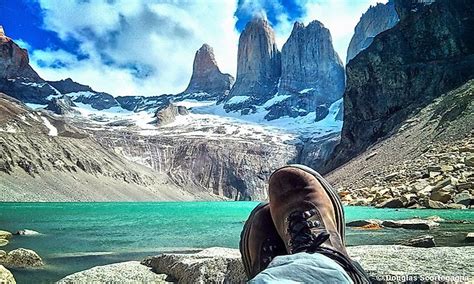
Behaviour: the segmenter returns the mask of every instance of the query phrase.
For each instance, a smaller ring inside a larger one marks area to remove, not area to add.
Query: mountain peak
[[[210,45],[204,43],[195,54],[193,65],[193,73],[190,81],[184,93],[195,93],[204,92],[210,94],[215,94],[219,96],[224,95],[231,87],[234,81],[233,77],[231,75],[222,73],[219,68],[216,61],[213,49]]]
[[[2,25],[0,25],[0,37],[5,37],[6,36],[5,33],[4,29]]]

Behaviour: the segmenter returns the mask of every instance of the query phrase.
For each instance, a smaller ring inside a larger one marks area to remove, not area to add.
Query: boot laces
[[[364,271],[355,266],[353,262],[340,252],[330,248],[320,246],[329,239],[330,235],[325,229],[321,228],[321,223],[317,220],[313,221],[307,220],[316,214],[316,209],[312,209],[305,211],[296,211],[291,213],[288,217],[288,232],[290,236],[289,246],[292,254],[301,252],[314,253],[320,253],[332,259],[342,266],[355,283],[370,283],[369,277],[365,273]],[[320,228],[318,234],[312,230],[314,228]]]
[[[289,246],[291,250],[291,253],[306,252],[312,253],[316,252],[317,248],[321,246],[330,236],[328,232],[322,228],[318,234],[312,231],[313,228],[319,228],[321,225],[320,221],[316,220],[312,221],[308,220],[308,219],[316,214],[316,210],[314,209],[304,211],[296,211],[291,213],[288,217],[288,232],[290,236]]]

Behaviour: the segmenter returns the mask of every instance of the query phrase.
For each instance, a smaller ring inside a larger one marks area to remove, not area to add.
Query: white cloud
[[[236,8],[234,1],[192,1],[182,0],[170,1],[162,0],[148,1],[106,0],[72,1],[39,0],[44,12],[44,28],[54,31],[64,40],[74,39],[80,43],[80,50],[86,58],[77,59],[74,55],[65,51],[37,50],[33,52],[31,58],[32,64],[44,78],[54,80],[69,77],[81,83],[90,85],[96,90],[109,92],[114,95],[156,95],[164,93],[176,93],[185,89],[191,75],[194,53],[204,43],[209,43],[214,49],[218,64],[223,72],[235,73],[236,65],[238,34],[234,28],[235,22],[233,15]],[[66,63],[63,68],[52,68],[49,63]]]
[[[25,41],[21,39],[14,39],[14,41],[16,44],[22,48],[29,50],[31,49],[31,45]]]
[[[54,31],[64,40],[74,39],[80,43],[80,51],[87,57],[79,59],[68,51],[34,50],[31,56],[32,64],[45,79],[54,80],[70,77],[78,82],[90,85],[96,90],[108,92],[114,95],[156,95],[166,93],[176,93],[185,89],[192,71],[192,61],[196,50],[204,43],[210,44],[214,49],[219,66],[223,72],[234,74],[236,70],[238,34],[235,29],[237,0],[197,0],[193,1],[183,0],[114,0],[65,1],[49,0],[38,0],[44,10],[44,28]],[[334,46],[344,63],[346,53],[354,28],[362,14],[372,5],[385,0],[299,0],[299,5],[304,8],[305,13],[299,20],[307,24],[313,20],[320,20],[331,32]],[[278,13],[278,22],[274,27],[277,43],[280,49],[289,36],[295,19],[290,19],[284,7],[276,2],[269,2]],[[263,0],[248,0],[241,3],[247,10],[262,14]]]

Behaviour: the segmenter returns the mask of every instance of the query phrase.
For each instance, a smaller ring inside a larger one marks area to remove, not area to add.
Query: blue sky
[[[317,19],[331,30],[334,46],[344,62],[346,50],[356,24],[361,15],[369,6],[382,1],[370,0],[195,0],[178,0],[174,1],[160,0],[16,0],[0,0],[0,25],[4,26],[7,35],[29,50],[31,64],[44,79],[55,80],[70,77],[79,82],[91,85],[94,89],[118,95],[156,95],[164,93],[175,93],[184,90],[191,74],[194,53],[205,42],[214,48],[218,63],[222,71],[235,75],[238,37],[248,20],[255,15],[265,16],[274,28],[280,50],[291,30],[294,21],[308,22]]]

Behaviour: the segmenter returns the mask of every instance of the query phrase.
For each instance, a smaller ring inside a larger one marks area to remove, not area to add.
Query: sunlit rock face
[[[267,20],[260,18],[255,18],[247,24],[239,39],[237,71],[237,76],[236,81],[228,96],[225,100],[224,108],[228,111],[240,110],[244,113],[255,111],[255,105],[261,105],[276,93],[278,81],[281,73],[281,66],[280,53],[277,48],[274,32]],[[242,101],[240,98],[246,98]]]
[[[372,144],[389,135],[400,126],[402,122],[415,113],[420,108],[428,104],[441,95],[460,86],[474,77],[474,41],[472,35],[474,28],[474,1],[437,1],[433,3],[422,3],[415,1],[397,0],[394,5],[401,21],[394,27],[376,36],[372,44],[347,64],[346,70],[347,78],[344,96],[344,123],[342,131],[341,144],[337,147],[334,157],[330,159],[328,169],[333,168],[351,159]]]
[[[287,96],[287,98],[269,108],[270,112],[265,117],[270,120],[278,118],[286,115],[291,117],[304,116],[311,112],[317,111],[317,120],[323,119],[327,114],[330,105],[337,100],[341,98],[344,91],[344,69],[343,64],[333,47],[330,31],[326,28],[318,21],[313,21],[306,27],[301,23],[295,22],[291,35],[283,46],[281,54],[281,76],[278,88],[278,95],[283,96]]]
[[[375,6],[371,6],[361,17],[354,30],[354,34],[351,40],[347,51],[346,64],[360,52],[370,46],[375,36],[393,27],[398,21],[398,16],[393,1],[386,4],[377,3]]]
[[[219,70],[212,47],[207,44],[203,44],[201,48],[196,52],[193,64],[193,73],[187,88],[183,93],[206,93],[218,99],[227,94],[231,88],[234,82],[234,78],[228,74],[224,74]]]

